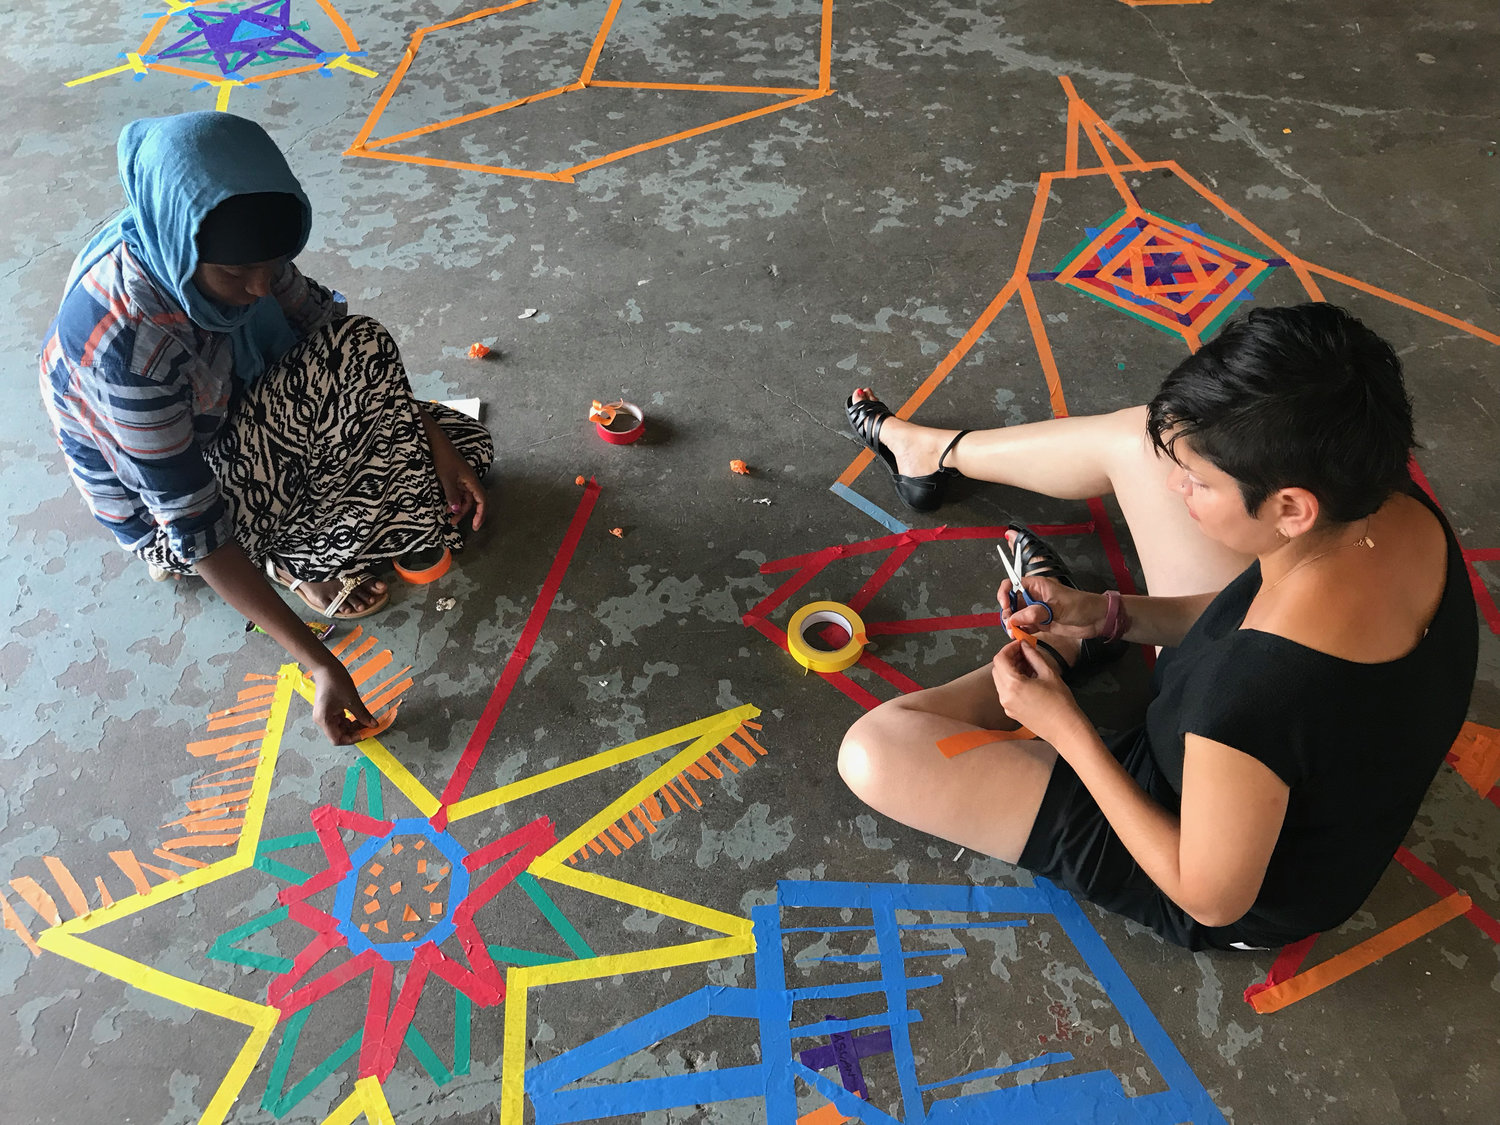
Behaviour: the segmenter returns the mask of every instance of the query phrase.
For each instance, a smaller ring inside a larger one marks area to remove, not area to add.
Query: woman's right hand
[[[340,661],[334,659],[308,673],[308,677],[314,684],[313,718],[334,745],[349,745],[359,741],[361,732],[375,726],[376,722],[364,704],[348,670]]]
[[[1010,597],[1013,587],[1008,578],[1001,582],[997,595],[1003,620],[1008,630],[1011,625],[1029,634],[1051,634],[1061,637],[1088,639],[1101,634],[1108,611],[1108,603],[1104,595],[1076,590],[1050,578],[1026,576],[1022,579],[1026,593],[1034,600],[1047,603],[1052,613],[1051,621],[1047,621],[1047,610],[1038,605],[1025,606],[1014,613],[1010,611]]]

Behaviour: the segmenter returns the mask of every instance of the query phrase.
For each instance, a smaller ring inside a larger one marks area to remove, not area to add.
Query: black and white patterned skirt
[[[364,316],[351,316],[307,337],[272,366],[245,392],[214,441],[203,446],[204,456],[219,482],[239,544],[257,566],[272,557],[284,572],[306,581],[322,581],[360,572],[369,565],[441,543],[453,550],[462,547],[460,534],[448,521],[447,505],[396,343],[380,324]],[[482,477],[494,461],[491,436],[476,420],[436,403],[423,404],[466,462]],[[173,553],[164,532],[159,530],[153,542],[135,551],[144,561],[172,573],[192,573],[192,567]]]

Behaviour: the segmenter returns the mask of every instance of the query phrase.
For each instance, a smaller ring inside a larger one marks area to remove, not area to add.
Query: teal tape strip
[[[219,936],[211,945],[205,955],[209,959],[275,972],[285,972],[294,966],[293,959],[237,948],[236,943],[273,926],[287,917],[289,908],[283,905]]]
[[[471,1030],[472,1002],[467,995],[460,991],[455,990],[454,1041],[454,1059],[453,1074],[458,1075],[466,1075],[470,1073],[471,1061]]]
[[[535,877],[527,872],[521,872],[515,880],[576,956],[580,958],[594,957],[595,953],[583,938],[553,902]]]
[[[311,877],[311,873],[303,871],[265,856],[258,856],[254,862],[253,867],[266,873],[294,884],[301,884]]]
[[[357,1052],[362,1040],[362,1031],[356,1032],[342,1045],[310,1070],[308,1074],[288,1091],[283,1091],[286,1075],[296,1051],[302,1028],[312,1011],[311,1006],[295,1014],[287,1020],[285,1033],[267,1082],[267,1086],[262,1099],[262,1108],[278,1117],[287,1114]]]
[[[433,1082],[440,1087],[451,1081],[454,1077],[431,1046],[414,1025],[408,1027],[404,1041]]]
[[[380,773],[374,762],[362,758],[360,764],[364,773],[366,804],[368,815],[377,820],[384,820],[383,792]]]
[[[503,945],[491,944],[486,947],[492,958],[511,964],[525,966],[543,965],[563,962],[569,959]]]

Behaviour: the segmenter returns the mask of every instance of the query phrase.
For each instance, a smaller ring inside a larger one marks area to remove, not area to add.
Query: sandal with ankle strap
[[[274,582],[294,593],[313,611],[333,620],[340,621],[354,620],[369,616],[384,608],[390,601],[389,589],[376,596],[375,601],[358,611],[340,612],[351,595],[373,576],[365,572],[340,578],[340,590],[326,606],[316,605],[304,588],[306,581],[292,577],[281,570],[271,558],[267,558],[265,566],[267,576]]]
[[[881,462],[889,474],[898,497],[911,509],[924,512],[940,508],[949,479],[959,475],[956,469],[945,467],[944,462],[960,440],[972,430],[961,430],[948,444],[939,456],[937,471],[920,476],[909,476],[898,471],[894,455],[880,440],[880,432],[886,420],[894,416],[888,407],[878,399],[857,400],[851,395],[846,404],[846,415],[852,432]]]
[[[1021,525],[1010,524],[1007,528],[1020,575],[1024,577],[1046,577],[1072,589],[1080,589],[1066,564],[1046,540]],[[1070,683],[1121,657],[1131,647],[1125,640],[1107,641],[1097,637],[1082,640],[1076,663],[1069,665],[1056,648],[1037,637],[1037,647],[1048,653],[1061,670],[1064,680]]]

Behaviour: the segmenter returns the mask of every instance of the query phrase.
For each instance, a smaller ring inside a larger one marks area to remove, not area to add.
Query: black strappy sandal
[[[1046,577],[1072,589],[1080,589],[1067,565],[1044,539],[1023,526],[1012,524],[1006,530],[1013,534],[1011,542],[1021,577]],[[1058,650],[1038,637],[1036,645],[1050,656],[1062,672],[1064,680],[1070,683],[1121,657],[1131,647],[1125,640],[1107,641],[1097,637],[1082,640],[1076,663],[1069,665]]]
[[[959,475],[956,469],[943,467],[945,460],[960,440],[972,430],[962,430],[949,442],[940,455],[936,472],[920,476],[909,476],[898,472],[894,455],[880,440],[880,432],[886,420],[893,416],[888,407],[878,399],[855,400],[852,394],[846,403],[846,416],[852,432],[865,446],[877,456],[888,471],[898,497],[913,510],[925,512],[940,508],[949,479]]]

